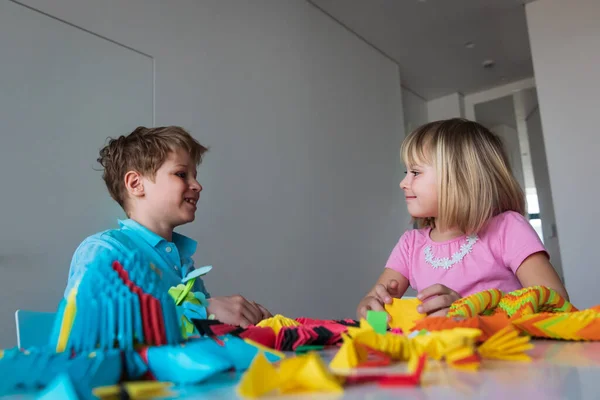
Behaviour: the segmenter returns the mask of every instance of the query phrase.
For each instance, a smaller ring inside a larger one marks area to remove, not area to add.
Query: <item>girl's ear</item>
[[[131,170],[133,171],[128,171],[125,175],[124,180],[125,186],[128,194],[134,197],[143,197],[145,193],[144,194],[144,189],[142,176],[139,172]]]

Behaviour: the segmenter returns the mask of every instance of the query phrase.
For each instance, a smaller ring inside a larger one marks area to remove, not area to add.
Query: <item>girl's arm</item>
[[[544,252],[539,252],[533,254],[524,260],[516,271],[516,275],[523,287],[538,286],[545,286],[554,290],[564,298],[569,301],[568,294],[558,275]]]
[[[389,268],[385,268],[384,271],[378,279],[375,285],[360,302],[357,309],[357,314],[358,318],[365,318],[368,310],[380,311],[384,311],[384,304],[391,304],[393,298],[401,298],[408,288],[410,282],[401,273]]]

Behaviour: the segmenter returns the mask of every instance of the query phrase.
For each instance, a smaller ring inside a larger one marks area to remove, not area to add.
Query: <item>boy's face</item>
[[[183,224],[191,222],[195,219],[196,205],[203,187],[196,180],[196,166],[189,154],[182,150],[178,150],[170,153],[168,158],[157,171],[154,180],[144,177],[143,181],[144,193],[143,201],[138,204],[138,212],[142,212],[156,223],[171,229]]]

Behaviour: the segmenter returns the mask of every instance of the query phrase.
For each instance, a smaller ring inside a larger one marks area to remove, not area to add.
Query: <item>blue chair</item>
[[[17,346],[21,348],[42,347],[48,345],[50,340],[50,336],[52,331],[56,313],[52,312],[42,312],[23,310],[18,310],[15,312],[15,316],[17,339]]]

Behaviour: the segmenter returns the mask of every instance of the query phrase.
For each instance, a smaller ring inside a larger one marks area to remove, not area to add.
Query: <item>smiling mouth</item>
[[[198,200],[196,199],[190,198],[186,198],[185,201],[186,202],[195,206],[196,206]]]

